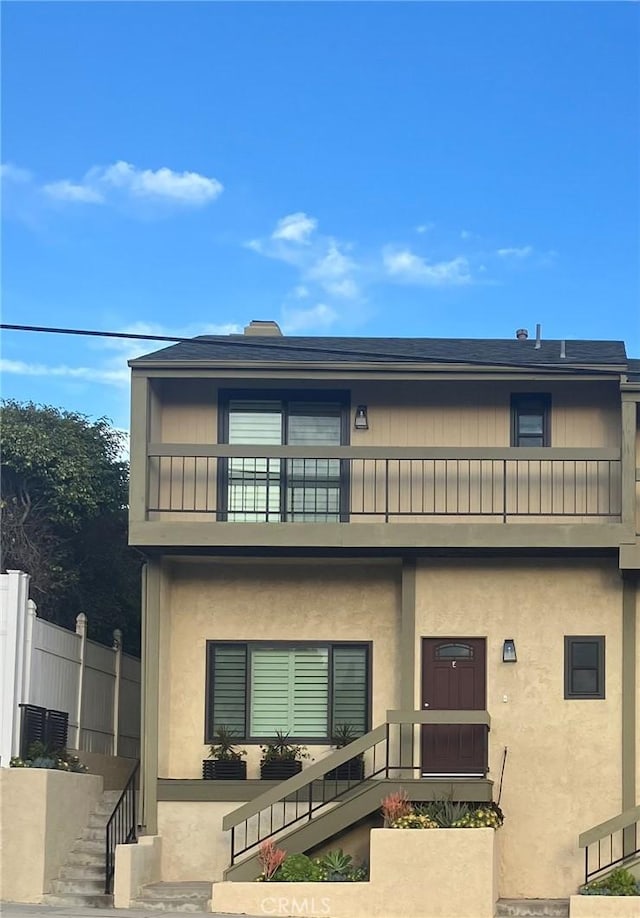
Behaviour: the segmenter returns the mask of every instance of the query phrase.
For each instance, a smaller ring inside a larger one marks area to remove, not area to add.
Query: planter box
[[[324,779],[328,781],[362,781],[364,778],[364,761],[358,758],[354,758],[349,761],[326,773]]]
[[[640,914],[640,896],[623,897],[619,896],[589,896],[578,895],[570,897],[570,918],[638,918]]]
[[[247,772],[247,767],[246,762],[241,760],[227,761],[221,761],[210,759],[204,759],[202,771],[204,780],[246,780]]]
[[[289,916],[303,914],[309,918],[369,918],[374,915],[390,918],[493,918],[498,895],[497,882],[496,832],[491,829],[450,829],[416,830],[372,829],[371,834],[370,881],[360,883],[263,883],[225,882],[212,884],[212,911],[240,914]]]
[[[266,780],[285,780],[302,771],[302,762],[297,760],[284,760],[282,761],[262,762],[260,767],[261,779]]]

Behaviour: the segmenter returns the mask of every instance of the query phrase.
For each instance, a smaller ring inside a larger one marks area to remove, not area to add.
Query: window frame
[[[605,646],[606,640],[605,635],[565,635],[564,640],[564,700],[604,700],[606,696]],[[577,667],[572,667],[572,644],[588,642],[596,644],[598,650],[596,671],[598,679],[598,692],[576,692],[571,690],[571,680],[572,670]]]
[[[542,447],[532,447],[536,448],[546,448],[551,446],[551,395],[547,393],[537,393],[521,392],[511,394],[510,404],[511,420],[511,447],[520,448],[527,448],[527,444],[518,444],[519,434],[518,423],[520,414],[527,404],[536,401],[540,402],[542,407]]]
[[[351,399],[349,390],[338,390],[265,388],[261,389],[220,389],[218,395],[218,443],[227,445],[229,440],[229,406],[231,401],[279,401],[282,406],[281,431],[282,446],[286,445],[290,402],[316,402],[320,403],[333,402],[340,406],[340,446],[350,446],[350,431]],[[228,522],[229,510],[228,504],[229,496],[229,460],[219,459],[217,471],[217,501],[216,522]],[[338,522],[349,522],[349,488],[350,484],[349,461],[340,459],[340,474],[337,483],[340,491]],[[287,460],[280,460],[283,464],[280,474],[280,519],[276,522],[291,523],[287,509],[288,481]],[[234,521],[245,525],[245,521]]]
[[[244,735],[235,737],[236,741],[248,745],[260,745],[272,741],[273,736],[250,736],[251,708],[251,676],[250,657],[252,648],[266,649],[271,647],[281,649],[293,649],[297,647],[322,647],[328,649],[328,665],[329,679],[327,705],[327,715],[328,733],[326,737],[290,736],[292,742],[314,745],[332,745],[334,725],[332,721],[333,699],[333,648],[338,647],[356,647],[365,649],[366,690],[365,695],[365,733],[372,729],[373,641],[341,640],[337,641],[301,640],[246,641],[226,639],[222,640],[206,640],[205,655],[205,705],[204,744],[215,743],[215,725],[212,720],[212,710],[214,675],[214,646],[227,645],[242,646],[246,648],[245,681],[245,718]]]

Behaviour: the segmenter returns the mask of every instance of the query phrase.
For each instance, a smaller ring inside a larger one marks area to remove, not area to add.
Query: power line
[[[187,337],[105,331],[0,323],[0,330],[6,330],[119,339],[159,341],[170,343],[188,343],[192,345],[209,345],[213,343],[239,345],[245,348],[263,348],[267,346],[271,352],[288,351],[321,354],[325,355],[332,350],[331,344],[325,345],[317,344],[311,345],[282,341],[270,336],[266,346],[263,340],[256,340],[250,336],[238,335],[235,341],[228,336],[207,336]],[[449,362],[471,366],[526,370],[551,370],[555,372],[580,375],[595,371],[616,375],[620,372],[602,364],[591,368],[563,366],[553,363],[517,363],[501,360],[484,360],[468,357],[463,358],[457,357],[448,360],[446,356],[435,356],[384,352],[352,348],[341,348],[335,352],[341,355],[374,360],[384,359],[386,363],[401,360],[413,363],[438,364]]]

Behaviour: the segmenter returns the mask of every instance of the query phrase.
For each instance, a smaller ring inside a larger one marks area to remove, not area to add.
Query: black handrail
[[[115,869],[115,856],[116,846],[122,844],[131,844],[137,842],[136,782],[139,769],[139,761],[137,761],[134,768],[106,826],[105,841],[105,894],[110,895],[113,891],[113,885]]]

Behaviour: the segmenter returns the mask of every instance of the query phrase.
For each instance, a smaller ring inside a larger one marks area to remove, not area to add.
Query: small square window
[[[512,429],[511,440],[511,445],[517,447],[547,447],[551,445],[550,434],[550,396],[546,394],[524,394],[513,394],[511,398]]]
[[[564,674],[565,688],[564,695],[565,699],[603,699],[605,695],[605,661],[604,657],[605,641],[604,636],[565,636],[565,651]]]

